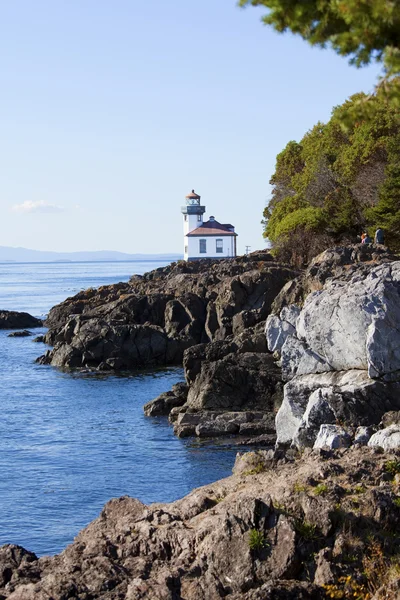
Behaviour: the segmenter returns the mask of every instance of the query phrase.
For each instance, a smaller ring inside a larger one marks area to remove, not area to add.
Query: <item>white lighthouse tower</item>
[[[214,216],[210,216],[208,221],[203,222],[203,215],[205,212],[205,206],[200,205],[201,197],[193,191],[186,196],[186,205],[180,209],[183,215],[184,235],[184,260],[199,260],[205,258],[221,259],[232,258],[236,256],[236,241],[237,237],[234,226],[229,223],[223,224],[217,221]]]
[[[183,215],[184,223],[184,238],[185,242],[184,251],[184,259],[189,260],[189,252],[187,234],[201,226],[203,223],[203,214],[205,213],[206,207],[200,205],[201,196],[197,194],[193,190],[185,197],[186,205],[181,208],[181,211]]]

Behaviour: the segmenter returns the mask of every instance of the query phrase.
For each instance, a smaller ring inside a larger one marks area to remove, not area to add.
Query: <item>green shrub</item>
[[[263,532],[257,529],[254,528],[250,530],[249,535],[248,543],[251,550],[261,550],[261,549],[266,547],[268,544]]]
[[[294,526],[297,533],[303,540],[310,541],[317,539],[319,537],[318,534],[317,526],[305,520],[299,519],[295,519]]]
[[[400,460],[396,459],[387,460],[384,466],[385,471],[393,476],[399,473],[400,473]]]

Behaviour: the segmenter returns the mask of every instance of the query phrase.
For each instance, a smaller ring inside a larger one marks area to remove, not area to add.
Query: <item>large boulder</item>
[[[163,365],[176,362],[182,359],[183,349],[191,344],[183,338],[180,345],[175,340],[168,337],[162,328],[152,325],[128,325],[117,322],[102,321],[96,318],[86,318],[78,316],[68,321],[64,329],[59,335],[60,341],[57,341],[53,350],[48,352],[38,360],[42,364],[50,364],[57,367],[72,368],[92,367],[101,370],[121,370],[149,366]]]
[[[308,296],[296,321],[296,331],[287,332],[287,323],[280,317],[270,318],[266,336],[272,350],[278,346],[274,339],[285,338],[280,348],[286,377],[324,371],[341,371],[355,369],[368,370],[370,378],[381,378],[388,381],[400,380],[400,337],[397,332],[400,321],[400,261],[374,266],[368,274],[356,272],[348,282],[338,279],[329,280],[321,291],[313,292]]]
[[[42,327],[43,323],[40,319],[36,318],[29,314],[25,312],[10,311],[4,310],[0,310],[0,329],[26,329],[38,327]]]
[[[395,448],[397,451],[400,447],[400,425],[396,424],[392,424],[392,425],[374,433],[371,437],[368,442],[368,446],[373,447],[380,447],[387,451],[394,450]]]
[[[280,371],[270,354],[246,352],[242,354],[230,354],[217,361],[203,361],[200,372],[189,390],[187,404],[192,408],[199,410],[219,410],[223,409],[238,410],[261,408],[268,410],[272,410],[274,394],[281,394]]]
[[[343,423],[352,428],[360,426],[377,425],[385,412],[400,408],[400,382],[387,383],[371,379],[366,371],[358,370],[341,371],[297,376],[284,386],[284,396],[282,404],[276,416],[277,443],[281,445],[289,445],[293,443],[298,447],[313,447],[321,425],[328,424]]]
[[[339,275],[325,279],[321,272],[333,274],[331,269],[321,267],[330,258],[336,268],[348,266],[356,250],[350,248],[348,252],[326,253],[314,261],[320,281],[325,280],[322,288],[310,293],[301,307],[296,305],[283,306],[278,313],[269,316],[266,325],[266,337],[269,350],[280,354],[283,379],[288,382],[285,387],[283,402],[276,419],[278,444],[293,444],[298,447],[313,446],[320,427],[342,421],[353,427],[377,424],[385,411],[398,409],[400,402],[400,337],[398,333],[400,326],[400,261],[378,263],[363,261],[361,265],[354,264]],[[372,249],[360,251],[364,258],[371,258]]]
[[[282,399],[282,388],[280,370],[273,358],[267,351],[263,325],[260,324],[235,336],[230,336],[224,341],[215,341],[190,347],[185,351],[183,362],[187,386],[184,390],[184,394],[176,394],[176,386],[144,406],[145,415],[169,414],[169,420],[174,426],[174,433],[179,437],[197,436],[202,437],[212,437],[238,435],[241,443],[251,440],[258,444],[271,446],[275,441],[274,414]]]
[[[153,400],[152,400],[144,405],[143,409],[146,416],[153,416],[168,415],[173,408],[176,408],[184,405],[187,399],[188,387],[185,383],[178,383],[173,385],[171,390],[163,393]]]
[[[323,291],[312,294],[308,297],[297,321],[297,336],[306,343],[308,347],[330,365],[331,370],[368,369],[370,376],[376,378],[382,377],[389,380],[400,379],[400,338],[396,332],[397,327],[400,322],[400,261],[375,267],[365,278],[355,275],[350,282],[334,281],[327,283]]]

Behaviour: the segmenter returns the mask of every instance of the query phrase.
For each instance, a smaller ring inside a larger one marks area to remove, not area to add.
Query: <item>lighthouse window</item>
[[[216,242],[216,253],[223,253],[223,240],[221,239],[217,239]]]
[[[184,217],[184,221],[187,221],[187,216],[185,213]]]
[[[205,253],[207,252],[206,245],[207,240],[205,239],[200,239],[199,242],[199,252],[201,253]]]
[[[202,220],[202,216],[200,214],[197,216],[197,220],[200,221]]]

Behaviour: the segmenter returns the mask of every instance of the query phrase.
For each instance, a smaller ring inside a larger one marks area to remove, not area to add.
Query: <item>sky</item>
[[[290,140],[298,140],[318,121],[328,121],[332,108],[359,91],[372,91],[379,70],[376,65],[359,71],[331,51],[311,48],[306,42],[289,34],[279,35],[261,23],[261,8],[240,9],[233,0],[23,0],[0,3],[0,209],[0,245],[55,251],[114,250],[131,253],[183,253],[183,229],[181,209],[187,193],[195,188],[206,208],[206,217],[212,215],[221,222],[234,223],[238,236],[238,253],[265,247],[260,220],[271,191],[268,181],[274,171],[276,156]]]

